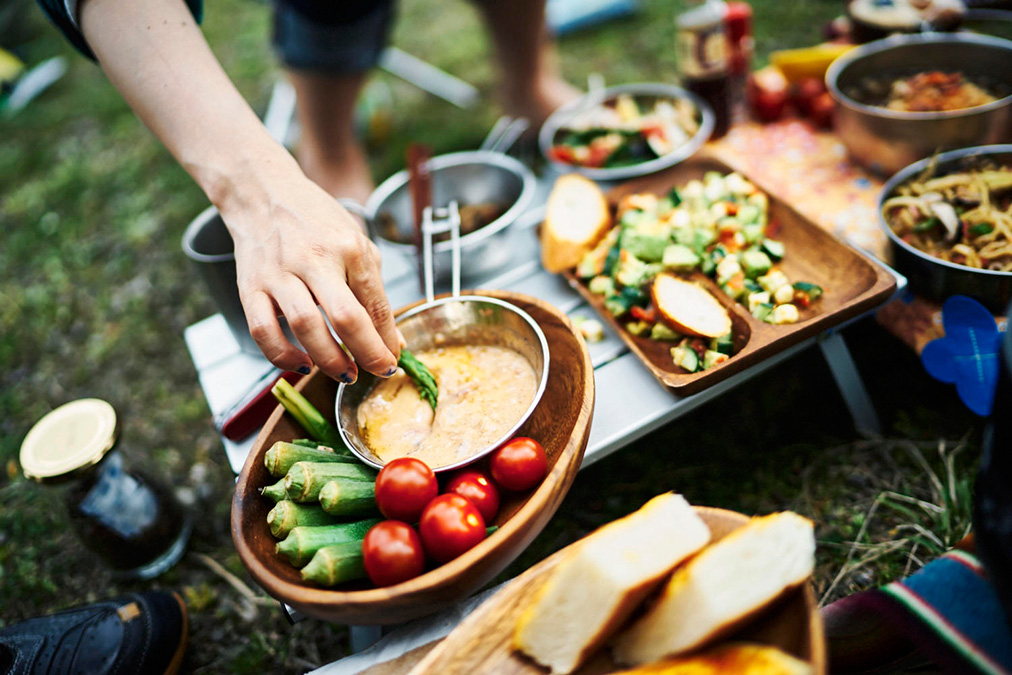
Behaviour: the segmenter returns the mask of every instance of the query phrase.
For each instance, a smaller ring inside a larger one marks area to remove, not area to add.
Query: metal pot
[[[931,70],[962,73],[971,78],[977,76],[998,81],[1012,92],[1012,41],[974,34],[926,34],[898,35],[853,49],[833,62],[826,74],[827,87],[836,104],[834,123],[836,132],[857,162],[873,170],[887,175],[936,152],[964,147],[1012,141],[1012,95],[988,104],[962,110],[938,112],[903,112],[861,103],[846,93],[858,87],[864,78],[895,74],[900,77]]]
[[[952,263],[933,256],[905,242],[894,233],[881,213],[885,201],[894,195],[898,187],[923,171],[933,159],[929,158],[914,163],[900,171],[884,185],[878,200],[878,220],[889,239],[893,265],[897,271],[907,277],[910,289],[918,294],[940,302],[953,295],[966,295],[976,299],[996,314],[1003,312],[1012,300],[1012,273],[999,271],[978,269]],[[990,158],[997,164],[1012,165],[1012,145],[995,145],[962,149],[938,155],[935,175],[941,175],[956,170],[973,168],[981,158]]]
[[[535,178],[529,169],[516,159],[500,153],[480,150],[448,154],[434,157],[427,163],[431,178],[433,206],[444,206],[454,199],[461,205],[492,203],[508,204],[509,208],[503,215],[481,228],[461,237],[460,242],[463,255],[462,276],[467,278],[495,271],[510,261],[509,227],[527,208],[534,194]],[[384,181],[372,194],[364,207],[351,200],[339,200],[349,211],[365,219],[371,234],[413,262],[417,262],[417,250],[411,242],[414,237],[414,221],[408,171],[402,170]],[[444,241],[434,244],[434,269],[437,280],[450,277],[452,243]],[[381,218],[391,218],[400,236],[395,240],[383,236],[377,221]]]

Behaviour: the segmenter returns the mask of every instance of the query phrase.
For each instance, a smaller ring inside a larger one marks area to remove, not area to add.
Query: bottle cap
[[[115,410],[108,402],[93,398],[72,401],[53,410],[40,419],[27,434],[22,443],[20,453],[20,463],[26,477],[42,482],[50,482],[97,464],[116,443],[117,421]]]

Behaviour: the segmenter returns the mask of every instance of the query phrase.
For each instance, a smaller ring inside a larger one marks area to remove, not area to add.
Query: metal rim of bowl
[[[579,173],[589,178],[603,181],[625,179],[649,174],[674,165],[691,157],[709,139],[715,124],[715,116],[709,105],[699,96],[678,86],[661,83],[637,83],[609,87],[598,93],[586,95],[559,108],[549,116],[539,131],[539,146],[542,156],[559,170]],[[588,168],[556,161],[548,155],[555,136],[564,123],[578,111],[590,106],[599,104],[621,94],[626,94],[689,99],[700,113],[700,126],[696,133],[680,146],[664,156],[635,165],[610,169]]]
[[[475,301],[497,305],[520,316],[532,329],[537,337],[542,350],[543,366],[539,383],[531,403],[515,424],[501,436],[492,443],[466,459],[441,467],[431,469],[436,473],[447,472],[468,465],[489,454],[510,439],[530,417],[538,405],[547,386],[550,363],[550,352],[544,332],[534,319],[525,311],[509,302],[494,297],[481,295],[462,295],[446,297],[422,304],[398,316],[396,322],[398,323],[438,306],[454,302]],[[335,404],[335,417],[339,433],[343,442],[358,459],[367,465],[378,470],[386,466],[364,455],[351,441],[341,423],[341,408],[344,390],[348,385],[341,383],[338,388]]]
[[[496,234],[507,227],[526,209],[534,194],[535,180],[533,173],[524,164],[512,157],[500,153],[480,150],[445,154],[432,157],[428,163],[429,173],[435,173],[443,169],[473,163],[494,166],[512,173],[521,180],[521,192],[507,211],[497,219],[473,232],[460,237],[460,246],[465,246],[477,243]],[[379,209],[389,197],[408,183],[409,171],[405,169],[394,174],[379,185],[366,202],[365,209],[371,219],[375,220],[379,213]],[[391,240],[381,236],[384,243],[401,250],[405,254],[414,255],[415,245]],[[452,250],[452,241],[444,241],[433,244],[433,253],[438,254]]]
[[[950,111],[913,112],[892,110],[885,107],[860,103],[842,92],[837,83],[844,69],[868,56],[906,46],[920,44],[972,44],[1006,50],[1012,57],[1012,41],[997,37],[974,34],[954,33],[928,33],[894,35],[862,45],[850,50],[833,61],[826,72],[825,84],[833,99],[839,104],[869,115],[898,120],[926,120],[951,119],[984,113],[1006,106],[1012,101],[1012,94],[982,105]]]
[[[969,147],[943,153],[914,162],[898,172],[887,181],[880,192],[877,205],[879,223],[892,243],[925,260],[960,272],[966,272],[999,277],[1009,277],[1012,272],[975,268],[950,262],[931,255],[902,240],[892,229],[883,214],[883,207],[886,200],[890,198],[899,186],[922,171],[934,160],[940,168],[947,162],[970,157],[1003,154],[1012,154],[1012,144],[1001,144]]]

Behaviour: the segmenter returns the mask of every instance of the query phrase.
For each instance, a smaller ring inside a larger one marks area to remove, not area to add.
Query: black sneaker
[[[25,675],[43,673],[80,674],[84,675],[175,674],[179,669],[185,650],[188,632],[188,620],[185,606],[178,594],[159,591],[135,593],[37,618],[27,620],[0,630],[0,675]]]

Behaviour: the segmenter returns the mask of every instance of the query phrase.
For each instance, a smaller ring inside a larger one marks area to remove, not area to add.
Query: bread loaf
[[[656,275],[651,287],[652,299],[662,321],[677,332],[687,335],[715,338],[725,335],[732,330],[732,323],[727,309],[711,294],[702,286],[666,273]]]
[[[736,627],[787,589],[804,582],[813,572],[815,542],[812,522],[794,513],[784,512],[754,519],[707,548],[673,574],[656,603],[619,636],[615,643],[614,656],[621,663],[634,665],[647,663],[695,649]]]
[[[611,220],[609,208],[604,196],[599,187],[592,181],[578,174],[567,174],[557,179],[549,196],[545,220],[541,229],[542,263],[547,272],[557,273],[573,268],[579,263],[585,253],[591,250],[610,228]]]
[[[654,498],[637,511],[601,528],[573,547],[570,553],[559,563],[533,603],[521,616],[514,633],[514,646],[557,673],[570,673],[582,663],[621,626],[639,604],[679,562],[706,545],[711,536],[708,528],[682,496],[668,493]]]

